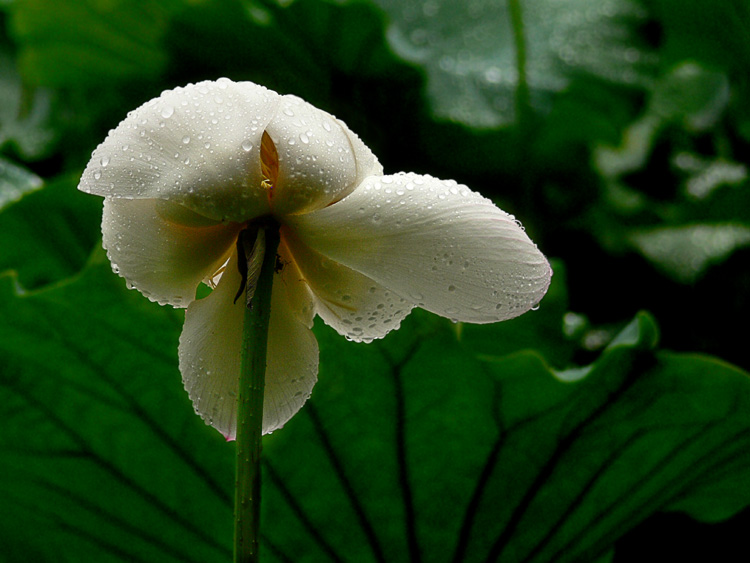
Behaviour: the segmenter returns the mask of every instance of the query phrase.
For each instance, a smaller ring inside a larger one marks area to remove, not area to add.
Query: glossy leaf
[[[432,561],[575,561],[605,557],[618,537],[654,511],[680,509],[706,520],[722,519],[748,504],[750,383],[745,373],[709,358],[653,351],[657,329],[648,315],[639,315],[591,366],[556,373],[534,352],[475,355],[457,340],[454,326],[426,313],[414,312],[399,331],[373,344],[352,344],[324,327],[316,330],[321,346],[321,374],[311,400],[289,424],[265,440],[263,542],[268,561],[389,561],[422,559]],[[176,370],[176,342],[183,316],[126,290],[99,253],[80,277],[49,289],[17,295],[12,275],[0,279],[0,362],[0,405],[4,426],[0,441],[0,492],[5,508],[0,514],[0,532],[6,561],[96,560],[101,561],[226,561],[230,556],[234,448],[194,415]]]
[[[400,56],[423,67],[428,76],[427,97],[436,116],[477,127],[492,128],[512,124],[517,120],[515,96],[519,78],[515,40],[516,29],[508,1],[438,2],[376,0],[393,21],[389,36],[390,44]],[[624,38],[634,39],[626,23],[636,21],[643,15],[636,4],[628,0],[609,0],[605,2],[585,0],[521,2],[528,78],[532,104],[539,110],[549,109],[553,94],[565,89],[572,74],[585,72],[623,83],[633,83],[639,81],[638,68],[647,54],[631,44],[626,50]]]
[[[652,352],[657,330],[648,315],[641,315],[619,335],[596,363],[586,368],[553,373],[533,352],[479,360],[461,349],[451,332],[440,330],[428,338],[400,335],[345,355],[343,344],[325,334],[321,339],[321,377],[310,404],[281,432],[267,442],[267,468],[271,487],[265,509],[266,534],[280,560],[319,561],[329,560],[530,561],[588,561],[607,555],[615,539],[655,510],[686,509],[699,518],[711,520],[729,515],[749,502],[750,455],[741,429],[750,426],[750,382],[744,373],[711,359]],[[730,482],[738,485],[729,499]]]

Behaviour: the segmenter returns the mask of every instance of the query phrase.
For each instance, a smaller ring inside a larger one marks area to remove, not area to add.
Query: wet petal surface
[[[239,229],[238,225],[206,222],[203,226],[187,226],[183,223],[195,222],[194,214],[178,205],[151,199],[138,200],[105,198],[102,225],[103,243],[114,270],[126,279],[130,285],[154,301],[175,306],[185,307],[194,299],[196,290],[200,282],[212,275],[223,263],[234,245]]]
[[[371,278],[421,307],[451,319],[480,323],[499,321],[517,316],[536,305],[546,292],[551,276],[551,269],[547,261],[514,218],[496,207],[489,200],[461,185],[415,174],[398,174],[393,176],[371,177],[345,199],[326,208],[305,215],[290,217],[288,222],[302,242],[316,251]]]
[[[244,301],[241,297],[234,304],[234,298],[241,281],[235,253],[230,260],[217,288],[206,298],[193,302],[188,308],[179,347],[179,359],[183,382],[197,412],[204,420],[230,439],[236,438],[237,397],[239,381],[244,311]],[[283,426],[302,406],[309,396],[317,379],[318,351],[317,343],[311,330],[313,310],[309,293],[305,285],[296,280],[291,266],[287,274],[274,276],[269,333],[263,419],[263,433],[268,433]]]
[[[80,190],[107,197],[166,199],[181,204],[208,218],[226,221],[244,221],[269,212],[267,192],[261,185],[262,178],[260,152],[262,134],[274,115],[280,96],[274,92],[249,82],[234,82],[223,79],[217,81],[203,82],[167,91],[128,114],[127,118],[114,129],[94,152],[79,185]]]
[[[300,213],[321,208],[348,195],[368,175],[383,173],[382,169],[373,154],[347,126],[331,115],[294,96],[288,95],[280,100],[274,119],[269,123],[267,131],[276,146],[279,160],[278,182],[274,189],[272,206],[275,214]]]
[[[292,233],[287,229],[283,229],[283,236],[305,280],[316,298],[316,313],[330,326],[349,339],[356,341],[368,341],[385,336],[391,330],[396,329],[415,305],[369,278],[347,267],[333,261],[307,247]]]

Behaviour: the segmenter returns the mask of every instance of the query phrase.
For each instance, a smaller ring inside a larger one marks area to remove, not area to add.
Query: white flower
[[[340,333],[355,341],[369,341],[389,333],[416,306],[456,320],[483,324],[515,317],[540,302],[552,277],[549,264],[514,218],[462,184],[409,173],[384,176],[376,157],[343,122],[293,96],[283,96],[252,83],[224,79],[174,89],[132,111],[94,152],[78,188],[104,197],[103,241],[114,270],[152,301],[187,308],[178,356],[184,383],[198,413],[229,438],[234,438],[244,300],[234,300],[242,281],[237,264],[236,241],[241,230],[256,219],[272,215],[281,225],[281,241],[272,297],[263,424],[264,434],[280,427],[298,411],[309,396],[317,377],[318,349],[311,327],[315,313]],[[198,284],[219,282],[206,298],[195,299]]]

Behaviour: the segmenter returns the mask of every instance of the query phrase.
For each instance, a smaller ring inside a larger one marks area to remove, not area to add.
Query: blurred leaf
[[[48,152],[55,137],[55,133],[50,126],[51,100],[53,95],[46,89],[30,89],[24,86],[15,68],[13,60],[8,53],[0,50],[0,117],[0,148],[10,144],[17,154],[26,160],[38,158]]]
[[[188,0],[149,0],[138,2],[123,0],[22,0],[11,5],[12,18],[11,23],[12,35],[20,44],[19,63],[23,76],[35,84],[72,87],[93,86],[106,86],[106,81],[153,77],[162,73],[168,61],[162,44],[167,22],[172,12],[182,8]]]
[[[514,42],[514,33],[507,1],[483,0],[464,1],[374,0],[388,14],[392,23],[388,35],[392,47],[401,57],[423,67],[427,75],[427,98],[436,116],[476,127],[494,128],[515,123],[515,95],[519,77]],[[637,46],[636,37],[628,26],[645,15],[635,2],[628,0],[545,0],[532,3],[522,3],[528,79],[532,105],[537,109],[545,111],[550,108],[553,94],[564,90],[573,74],[588,73],[620,83],[629,84],[640,81],[638,66],[647,64],[648,55]]]
[[[700,224],[675,227],[657,227],[633,231],[630,235],[631,242],[641,253],[669,276],[682,283],[694,283],[710,265],[717,264],[724,260],[736,250],[750,245],[750,227],[736,224]]]
[[[21,199],[25,195],[42,187],[43,182],[40,178],[29,171],[0,156],[0,213],[9,205]]]
[[[727,158],[726,139],[720,124],[729,107],[731,90],[728,74],[706,68],[692,61],[683,61],[672,68],[656,82],[643,113],[626,128],[620,146],[597,145],[594,155],[595,165],[604,182],[604,205],[592,212],[600,216],[592,223],[600,240],[612,250],[634,249],[674,280],[683,283],[694,283],[713,265],[720,263],[737,250],[747,245],[750,231],[750,192],[748,188],[746,167]],[[711,138],[715,154],[707,156],[696,151],[707,152],[701,137]]]
[[[399,87],[404,80],[413,80],[414,71],[393,54],[385,40],[385,23],[382,13],[369,2],[329,0],[296,0],[292,2],[272,0],[204,0],[177,14],[172,22],[165,41],[172,61],[169,70],[170,78],[179,83],[200,78],[214,79],[220,73],[236,80],[251,80],[284,93],[293,93],[316,105],[340,114],[339,107],[348,108],[366,127],[369,122],[361,114],[361,100],[381,98],[383,88],[391,88],[399,95],[405,95]],[[352,127],[358,123],[348,115],[342,115]]]
[[[0,273],[10,270],[18,271],[18,280],[25,289],[32,289],[72,276],[82,269],[91,251],[100,239],[101,200],[77,191],[77,177],[64,177],[51,181],[39,190],[38,178],[28,173],[16,172],[12,189],[17,196],[20,190],[27,194],[14,204],[0,212]]]
[[[728,70],[732,69],[743,72],[750,64],[750,7],[745,0],[725,0],[712,4],[712,9],[707,10],[704,0],[648,0],[648,6],[659,22],[662,29],[664,45],[662,51],[667,62],[674,62],[687,58],[695,59],[711,66]]]
[[[729,83],[725,74],[708,70],[692,62],[683,62],[675,67],[654,85],[645,113],[631,125],[624,133],[621,147],[614,148],[600,146],[595,154],[596,164],[599,170],[608,178],[615,178],[627,172],[638,170],[644,166],[651,152],[654,141],[660,130],[671,122],[678,121],[687,131],[704,131],[714,126],[725,110],[729,101],[730,91]]]

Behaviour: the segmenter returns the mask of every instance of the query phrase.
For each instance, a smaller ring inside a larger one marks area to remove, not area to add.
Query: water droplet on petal
[[[109,164],[110,160],[109,156],[105,156],[107,155],[100,157],[100,164],[102,167],[106,167]]]
[[[166,119],[172,116],[174,112],[174,108],[171,106],[164,106],[161,110],[161,116]]]
[[[253,144],[250,140],[244,140],[241,145],[242,149],[246,152],[248,152],[252,150],[254,145]]]

